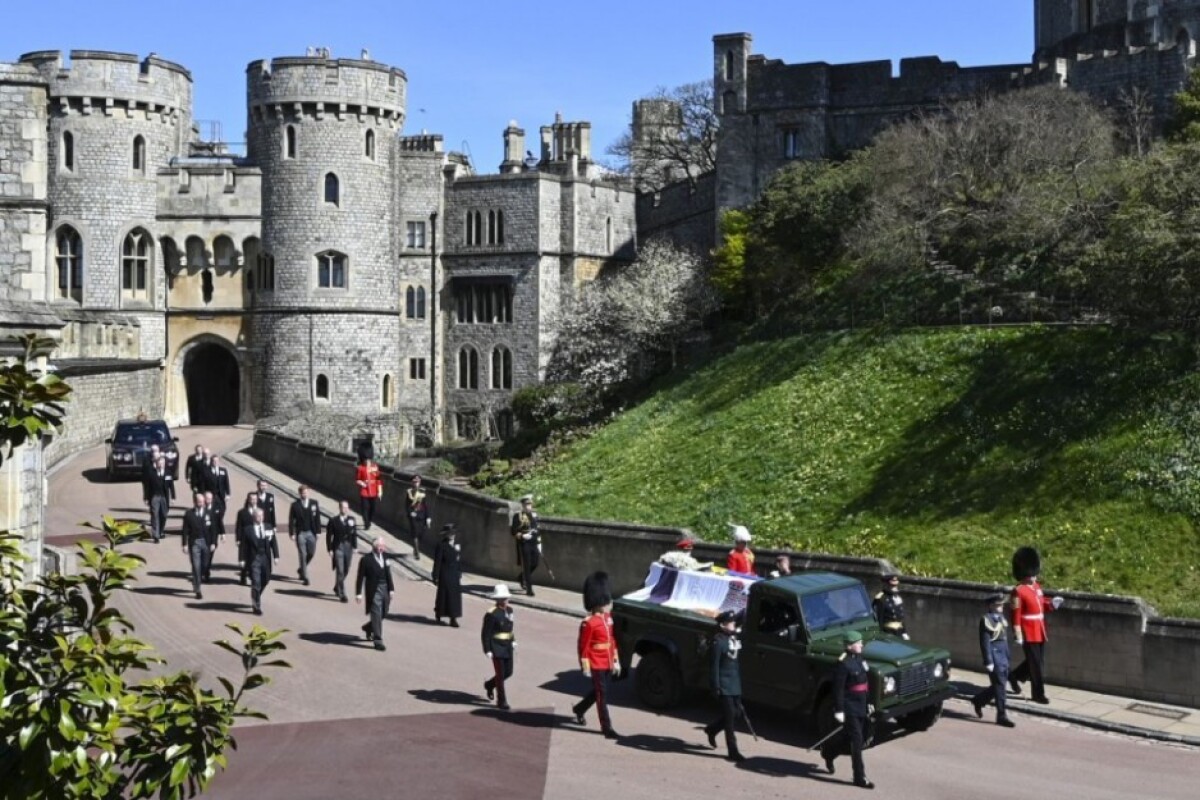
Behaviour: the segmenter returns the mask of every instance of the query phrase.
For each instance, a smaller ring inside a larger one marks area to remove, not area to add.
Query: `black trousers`
[[[513,657],[494,657],[492,659],[494,671],[494,676],[485,682],[485,688],[489,691],[495,691],[498,705],[507,705],[505,687],[505,680],[513,675],[514,663]]]
[[[977,706],[982,707],[994,701],[997,708],[997,719],[1003,719],[1007,718],[1006,703],[1007,683],[1009,675],[1009,666],[1007,662],[997,662],[993,665],[993,669],[989,674],[990,685],[978,693],[973,697],[973,703]]]
[[[821,753],[823,758],[832,760],[839,755],[843,755],[848,752],[851,757],[853,778],[858,783],[866,780],[864,765],[862,755],[865,732],[868,721],[865,717],[847,715],[841,733],[833,737],[822,746]]]
[[[592,688],[573,708],[574,713],[582,715],[595,704],[597,709],[601,730],[606,731],[611,729],[611,721],[608,711],[606,699],[610,677],[610,670],[603,670],[592,668],[591,673]]]
[[[1026,642],[1022,645],[1025,658],[1022,664],[1012,671],[1011,676],[1014,681],[1023,682],[1029,681],[1031,687],[1031,697],[1035,699],[1045,698],[1044,670],[1044,651],[1045,643],[1032,643]]]
[[[540,552],[538,548],[538,539],[525,540],[517,538],[521,565],[521,585],[528,592],[532,592],[531,576],[540,564]]]
[[[409,516],[409,524],[414,554],[419,555],[421,542],[425,537],[428,527],[426,520],[425,512],[411,512]]]
[[[365,530],[370,530],[378,502],[378,498],[372,497],[360,496],[360,511],[363,521]]]
[[[261,597],[271,579],[273,562],[269,556],[258,555],[252,558],[250,565],[250,573],[252,608],[261,609]]]
[[[727,695],[721,694],[720,698],[722,710],[722,716],[705,726],[705,733],[713,737],[719,729],[724,729],[727,752],[731,756],[739,752],[736,738],[735,725],[741,714],[741,695]]]

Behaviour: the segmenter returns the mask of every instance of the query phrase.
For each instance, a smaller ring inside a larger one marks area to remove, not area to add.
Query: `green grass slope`
[[[823,334],[749,345],[666,387],[531,475],[502,489],[509,495],[535,491],[544,513],[690,527],[706,540],[725,541],[727,520],[747,524],[759,543],[809,551],[885,557],[908,573],[1004,583],[1010,581],[1009,561],[1014,548],[1028,543],[1041,549],[1047,586],[1142,596],[1167,615],[1200,616],[1200,381],[1193,344],[1176,338],[1135,336],[1101,328],[1074,330],[1024,328],[910,332],[891,335]]]

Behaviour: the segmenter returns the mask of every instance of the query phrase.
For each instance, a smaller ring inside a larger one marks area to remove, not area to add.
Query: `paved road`
[[[630,682],[616,684],[613,714],[621,742],[604,741],[593,718],[585,729],[570,722],[569,706],[584,687],[573,652],[577,620],[523,608],[517,611],[518,656],[510,693],[514,712],[497,713],[483,700],[481,684],[491,669],[480,648],[477,624],[486,603],[465,597],[466,621],[460,630],[432,624],[432,588],[400,569],[392,618],[384,625],[388,651],[379,654],[360,638],[361,609],[333,598],[331,565],[322,555],[314,561],[310,588],[295,580],[295,551],[287,540],[260,618],[249,615],[249,590],[237,584],[231,539],[218,552],[214,580],[200,601],[192,597],[186,559],[173,535],[160,544],[131,544],[149,562],[136,587],[119,600],[143,636],[177,669],[195,669],[206,677],[236,674],[237,661],[209,643],[229,635],[227,621],[288,629],[286,656],[295,668],[277,672],[273,683],[252,695],[252,705],[270,715],[270,722],[240,724],[229,770],[216,779],[209,797],[283,799],[411,797],[515,799],[632,800],[711,795],[824,798],[865,796],[848,784],[849,764],[843,760],[835,777],[825,774],[818,758],[802,749],[812,741],[796,719],[752,709],[762,740],[741,739],[748,761],[736,768],[709,749],[698,726],[714,716],[715,707],[700,697],[669,716],[638,709]],[[1020,716],[1014,732],[976,721],[967,704],[954,702],[941,722],[928,733],[890,738],[867,752],[868,774],[891,800],[1038,797],[1125,800],[1136,797],[1194,798],[1200,758],[1196,750],[1135,740]],[[52,476],[49,530],[63,541],[83,518],[143,515],[138,484],[104,482],[102,448],[82,453]],[[182,453],[201,441],[221,452],[249,439],[246,429],[181,429]],[[250,478],[232,469],[234,504],[252,488]]]

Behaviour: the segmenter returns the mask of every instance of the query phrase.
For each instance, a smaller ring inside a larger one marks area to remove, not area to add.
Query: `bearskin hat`
[[[1021,581],[1039,575],[1041,571],[1040,557],[1038,551],[1032,547],[1022,547],[1016,550],[1012,558],[1012,573],[1015,580]]]
[[[584,583],[582,597],[585,609],[590,611],[612,603],[612,597],[609,582],[609,577],[607,573],[602,571],[597,571],[587,576]]]

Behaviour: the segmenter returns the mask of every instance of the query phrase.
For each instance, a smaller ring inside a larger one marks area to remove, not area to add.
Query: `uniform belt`
[[[592,643],[590,648],[594,651],[607,651],[612,647],[611,643]]]
[[[1022,615],[1022,620],[1041,620],[1045,617],[1043,613],[1039,613],[1037,614],[1026,614]]]
[[[892,621],[885,623],[883,627],[886,629],[897,629],[903,627],[903,623],[899,621]]]
[[[869,685],[868,683],[861,683],[848,686],[847,691],[855,693],[864,693],[868,691]]]
[[[492,638],[498,640],[510,640],[513,638],[513,634],[510,632],[505,633],[495,633]]]

